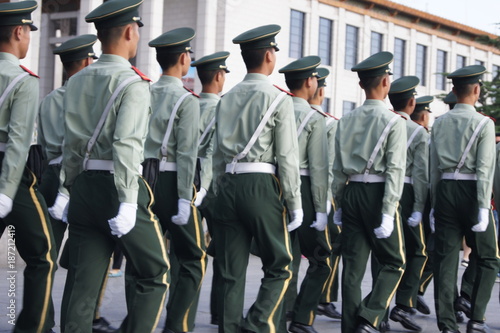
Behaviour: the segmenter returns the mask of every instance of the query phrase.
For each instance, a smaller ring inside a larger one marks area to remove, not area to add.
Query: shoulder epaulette
[[[147,77],[147,76],[134,66],[132,66],[132,69],[140,76],[142,80],[150,82],[152,81],[151,79]]]
[[[406,118],[395,111],[391,109],[388,110],[398,115],[406,121],[407,119]]]
[[[273,86],[275,87],[281,91],[286,92],[288,95],[293,96],[295,95],[290,92],[276,85]]]
[[[336,120],[338,120],[340,119],[334,116],[329,113],[325,113],[326,116],[332,118]]]
[[[489,118],[494,122],[496,123],[496,119],[495,118],[485,114],[482,112],[477,112],[484,116]]]
[[[427,127],[423,126],[426,131],[429,132],[429,129]]]
[[[39,76],[27,68],[21,65],[20,66],[24,71],[28,73],[32,76],[37,77],[35,78],[40,78]]]
[[[192,95],[198,98],[200,98],[200,96],[190,89],[184,86],[184,89],[191,93]]]
[[[326,118],[327,117],[329,116],[324,112],[317,109],[313,107],[311,107],[312,109],[316,111],[321,115]]]

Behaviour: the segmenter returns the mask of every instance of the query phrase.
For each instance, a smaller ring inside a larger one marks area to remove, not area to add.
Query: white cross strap
[[[0,107],[4,102],[5,100],[18,82],[25,77],[29,75],[29,73],[25,72],[24,72],[13,79],[4,91],[0,97]]]
[[[304,118],[300,124],[297,130],[297,137],[299,137],[312,116],[313,116],[316,111],[315,109],[311,109],[307,115]]]
[[[460,170],[464,164],[469,152],[472,147],[472,146],[480,132],[489,119],[489,118],[484,117],[475,129],[465,149],[457,166],[454,173],[457,177],[454,178],[457,179],[458,175]]]
[[[216,119],[214,116],[213,118],[205,129],[201,136],[200,137],[198,143],[198,145],[202,145],[201,144],[210,131],[211,129],[214,125],[216,121]]]
[[[408,149],[414,140],[416,136],[423,128],[423,126],[418,126],[413,132],[407,142],[407,149]]]
[[[187,92],[180,97],[176,103],[169,118],[169,122],[168,123],[166,132],[163,139],[161,149],[162,157],[162,161],[166,162],[167,160],[167,152],[169,139],[172,131],[175,117],[180,106],[186,97],[187,97],[192,94],[191,92]]]

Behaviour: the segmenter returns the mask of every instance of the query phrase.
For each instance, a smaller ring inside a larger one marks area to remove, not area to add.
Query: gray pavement
[[[22,272],[24,265],[20,257],[16,258],[15,267],[17,271],[15,275],[15,298],[9,297],[9,274],[6,236],[4,235],[0,241],[0,308],[2,313],[0,317],[0,332],[12,332],[12,327],[7,316],[9,303],[14,298],[18,314],[22,301]],[[126,313],[124,290],[124,279],[121,277],[109,279],[101,310],[101,315],[111,321],[113,325],[118,326]],[[204,333],[217,333],[217,327],[210,325],[209,298],[212,273],[212,261],[210,257],[205,282],[202,288],[200,301],[197,315],[195,332]],[[246,312],[256,297],[262,274],[261,266],[259,258],[251,256],[247,274],[245,308]],[[489,326],[496,332],[500,332],[500,323],[499,288],[500,283],[496,283],[493,290],[486,316]],[[66,274],[66,270],[60,268],[56,273],[53,293],[53,297],[56,309],[56,324],[59,323],[59,312]],[[340,321],[332,320],[322,316],[317,316],[314,326],[319,333],[333,332],[340,332]],[[433,333],[438,332],[433,308],[432,313],[428,316],[417,314],[414,319],[423,327],[423,332]],[[362,287],[364,296],[369,292],[371,284],[370,270],[368,266]],[[433,287],[432,282],[425,296],[428,305],[433,305]],[[400,324],[391,321],[391,332],[407,332]],[[300,280],[304,276],[308,261],[303,258],[299,278]],[[156,332],[161,332],[165,319],[165,310],[161,316],[160,323]],[[466,331],[465,323],[459,325],[462,332]],[[460,267],[459,271],[460,277],[464,269]],[[336,306],[341,309],[341,299]],[[60,332],[58,324],[54,330]]]

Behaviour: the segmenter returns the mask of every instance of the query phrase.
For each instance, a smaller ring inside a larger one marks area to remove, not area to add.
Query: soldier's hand
[[[301,209],[296,209],[298,210],[294,210],[290,211],[290,222],[287,227],[288,231],[290,232],[296,229],[301,226],[303,219],[303,210]]]
[[[432,208],[429,215],[430,228],[432,233],[435,233],[435,222],[434,213],[434,209]]]
[[[137,208],[137,204],[127,203],[120,203],[118,214],[117,216],[109,220],[108,220],[111,230],[111,234],[116,236],[119,238],[128,233],[132,230],[135,225],[136,221]]]
[[[6,195],[2,193],[0,193],[0,218],[4,218],[6,216],[11,212],[13,204],[13,200],[9,197]]]
[[[380,239],[388,238],[392,234],[394,227],[394,218],[386,214],[382,214],[382,221],[381,226],[373,230],[377,238]]]
[[[334,214],[334,223],[339,226],[341,227],[342,225],[342,209],[340,208],[336,210]]]
[[[207,194],[207,190],[206,189],[201,187],[199,192],[197,192],[196,198],[194,204],[197,207],[199,207],[201,204],[203,200]]]
[[[409,226],[414,227],[418,226],[420,223],[422,219],[422,213],[416,211],[411,214],[412,215],[408,218],[407,222]]]
[[[316,220],[309,226],[312,228],[314,228],[319,231],[324,231],[326,227],[327,223],[327,214],[325,213],[316,213]]]
[[[172,216],[172,222],[178,225],[186,225],[188,222],[190,215],[191,208],[191,204],[189,200],[183,199],[182,198],[178,200],[178,211],[177,215]]]
[[[479,208],[478,221],[479,222],[472,227],[472,231],[477,232],[482,232],[486,231],[487,228],[489,223],[489,209],[485,208]]]
[[[64,210],[68,204],[69,200],[69,196],[63,193],[59,192],[58,193],[56,199],[53,206],[48,208],[49,213],[54,219],[58,220],[62,220]]]

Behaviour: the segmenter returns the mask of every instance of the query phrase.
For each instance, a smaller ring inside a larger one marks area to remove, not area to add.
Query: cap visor
[[[29,25],[31,29],[31,31],[37,31],[38,29],[35,25],[31,24],[29,24]]]
[[[143,27],[144,26],[143,22],[139,20],[140,21],[136,21],[136,23],[137,23],[139,27]]]

